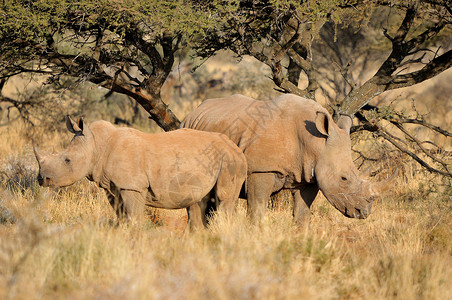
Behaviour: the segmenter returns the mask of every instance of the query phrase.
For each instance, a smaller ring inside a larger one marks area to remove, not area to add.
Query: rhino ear
[[[78,126],[83,133],[84,127],[84,118],[82,117],[80,117],[78,122]]]
[[[71,117],[68,114],[66,117],[66,123],[67,129],[72,133],[77,134],[82,134],[83,132],[83,118],[80,118],[78,122],[73,121]]]
[[[345,131],[349,134],[350,134],[350,129],[352,125],[352,119],[350,116],[342,115],[341,115],[338,120],[337,123],[338,127],[344,130]]]
[[[330,127],[329,129],[330,123],[329,125],[330,121],[327,114],[323,112],[319,111],[317,111],[315,122],[317,130],[322,134],[326,136],[328,136],[330,132]]]

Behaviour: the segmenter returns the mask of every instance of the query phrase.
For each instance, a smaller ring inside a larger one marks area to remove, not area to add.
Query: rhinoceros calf
[[[206,100],[183,120],[181,127],[224,133],[243,150],[248,162],[247,193],[248,211],[253,219],[259,220],[265,212],[266,205],[271,194],[284,188],[291,189],[295,199],[293,213],[296,222],[309,218],[309,209],[320,189],[332,205],[346,216],[356,218],[365,218],[370,214],[375,191],[370,183],[359,177],[358,171],[353,163],[351,153],[351,143],[349,132],[351,125],[350,117],[342,116],[336,125],[329,113],[318,103],[295,95],[285,94],[272,101],[260,101],[240,95],[234,95],[230,97]]]
[[[131,128],[118,128],[105,121],[95,121],[88,128],[81,118],[76,124],[69,116],[66,122],[68,130],[75,134],[68,148],[57,154],[43,156],[34,148],[39,167],[38,181],[40,185],[57,187],[68,186],[85,177],[93,181],[106,190],[109,201],[119,218],[140,218],[146,206],[171,209],[187,208],[190,229],[206,225],[206,207],[209,201],[215,200],[220,209],[230,213],[234,208],[247,173],[246,159],[242,151],[223,134],[205,132],[189,129],[182,129],[160,134],[147,134]]]

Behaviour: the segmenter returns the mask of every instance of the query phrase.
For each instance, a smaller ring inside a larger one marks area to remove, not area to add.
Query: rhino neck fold
[[[303,180],[307,183],[311,183],[315,182],[315,168],[314,164],[310,161],[306,161],[303,163],[302,170],[302,176],[303,176],[302,180]]]

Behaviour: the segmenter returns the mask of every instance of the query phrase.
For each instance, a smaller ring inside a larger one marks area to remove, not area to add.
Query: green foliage
[[[15,0],[7,0],[0,6],[2,17],[0,21],[0,60],[4,64],[9,60],[15,60],[19,58],[31,60],[37,55],[45,51],[52,39],[60,43],[64,41],[69,42],[70,46],[79,49],[87,45],[92,51],[98,32],[103,31],[109,33],[106,43],[111,50],[110,54],[114,54],[116,50],[127,48],[127,44],[123,37],[131,31],[138,31],[142,35],[146,35],[146,40],[152,43],[158,42],[156,38],[166,35],[179,35],[188,42],[197,35],[203,34],[206,29],[216,26],[217,21],[214,14],[208,9],[199,7],[195,2],[185,0],[169,1],[165,0],[149,1],[84,0],[80,1],[64,0],[25,1]]]
[[[213,18],[209,16],[210,10],[196,8],[190,1],[183,0],[171,1],[164,0],[156,1],[141,1],[89,0],[75,1],[65,0],[23,1],[9,0],[2,7],[4,18],[0,25],[2,36],[13,33],[28,38],[43,35],[49,32],[49,28],[64,33],[67,28],[82,30],[94,26],[105,26],[113,31],[129,27],[133,24],[140,23],[144,26],[149,26],[155,34],[160,34],[165,31],[182,33],[188,36],[196,32],[201,32],[205,28],[212,25]]]
[[[345,2],[341,0],[314,1],[310,0],[298,5],[297,10],[300,15],[308,15],[312,21],[317,21],[322,19],[326,20],[328,17],[331,13],[335,21],[340,21],[340,15],[336,12],[342,9],[339,7]]]
[[[230,49],[240,55],[250,54],[248,50],[257,43],[262,43],[261,47],[272,47],[273,39],[279,39],[283,33],[287,23],[293,18],[309,23],[321,20],[326,21],[332,15],[336,21],[340,21],[340,15],[336,14],[336,10],[341,10],[340,5],[344,4],[344,1],[340,0],[316,1],[312,0],[306,1],[284,0],[267,0],[263,1],[231,1],[230,5],[225,5],[225,1],[214,1],[210,4],[216,15],[221,21],[215,27],[211,27],[205,36],[200,40],[196,46],[199,56],[208,57],[214,54],[217,50],[224,49]]]

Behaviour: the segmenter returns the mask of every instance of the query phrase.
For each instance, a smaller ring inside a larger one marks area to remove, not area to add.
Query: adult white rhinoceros
[[[143,213],[145,205],[160,208],[174,209],[187,208],[190,228],[197,228],[206,224],[206,205],[214,198],[220,209],[230,213],[234,207],[247,174],[246,158],[240,149],[223,134],[205,132],[189,129],[182,129],[160,134],[147,134],[131,128],[118,128],[105,121],[95,121],[88,128],[81,119],[76,123],[68,117],[66,123],[68,130],[75,134],[68,148],[57,154],[43,156],[34,148],[39,167],[38,181],[40,185],[58,187],[70,185],[85,177],[93,181],[106,190],[109,201],[119,218],[139,218]]]
[[[297,222],[309,217],[309,208],[320,189],[332,205],[346,216],[356,218],[365,218],[370,214],[374,195],[371,183],[359,177],[357,168],[354,166],[351,155],[351,143],[349,132],[351,125],[350,117],[342,116],[336,125],[329,113],[318,103],[295,95],[285,94],[272,101],[260,101],[240,95],[234,95],[230,97],[206,100],[183,120],[181,127],[224,133],[244,151],[248,164],[247,191],[248,211],[252,219],[259,220],[265,212],[267,203],[271,194],[284,188],[291,189],[294,196],[293,216]]]

